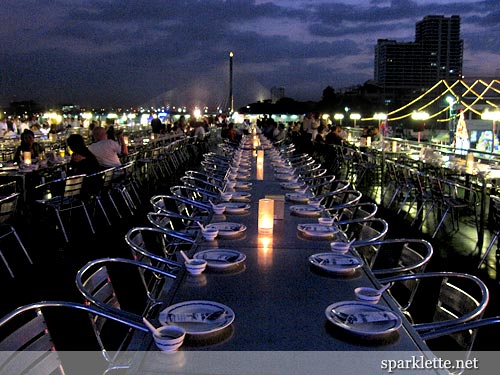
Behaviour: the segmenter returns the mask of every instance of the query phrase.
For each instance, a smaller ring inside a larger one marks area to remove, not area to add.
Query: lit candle
[[[124,144],[128,146],[129,144],[129,140],[128,136],[123,136],[123,138]]]
[[[397,152],[397,141],[392,141],[392,152],[395,153]]]
[[[26,151],[28,152],[23,152],[23,154],[24,164],[29,165],[31,165],[32,164],[31,153],[30,151]]]
[[[257,180],[263,180],[264,178],[264,169],[262,164],[257,164],[257,168],[256,175]]]
[[[366,145],[367,147],[371,147],[371,137],[367,137],[366,140]]]
[[[273,232],[274,210],[274,201],[271,199],[259,199],[258,220],[258,232],[262,234],[270,234]]]
[[[264,160],[264,150],[257,150],[257,166],[263,166]]]

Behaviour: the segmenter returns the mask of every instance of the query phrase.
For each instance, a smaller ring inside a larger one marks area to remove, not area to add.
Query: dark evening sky
[[[464,75],[493,77],[500,70],[500,2],[496,0],[465,0],[459,1],[437,0],[350,0],[127,0],[2,0],[0,8],[0,106],[12,101],[33,99],[42,104],[72,103],[88,106],[208,105],[212,107],[227,104],[229,82],[229,52],[234,51],[234,91],[236,107],[270,97],[270,88],[274,86],[284,87],[286,96],[301,100],[319,100],[326,85],[338,88],[362,83],[373,78],[374,47],[379,38],[414,41],[415,23],[427,15],[459,15],[461,19],[461,36],[464,41]]]

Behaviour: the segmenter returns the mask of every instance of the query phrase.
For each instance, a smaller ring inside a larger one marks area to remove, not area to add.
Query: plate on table
[[[237,183],[236,181],[235,189],[247,190],[251,189],[252,185],[252,183],[250,182],[246,182],[238,181]]]
[[[292,213],[298,216],[311,217],[311,216],[315,217],[320,215],[323,209],[322,207],[313,206],[309,205],[291,205],[290,209]]]
[[[232,196],[231,201],[240,202],[248,201],[250,199],[251,195],[250,193],[242,192],[231,192]]]
[[[339,231],[338,227],[333,226],[318,224],[298,224],[297,227],[298,231],[304,235],[310,237],[320,238],[327,239],[333,238]]]
[[[206,227],[215,228],[219,231],[218,234],[219,237],[231,237],[239,234],[244,232],[247,228],[245,225],[239,223],[223,222],[219,222],[217,223],[212,223],[207,225]]]
[[[293,202],[303,203],[307,203],[313,196],[309,194],[303,193],[286,193],[285,196],[286,199]]]
[[[278,174],[292,174],[293,176],[293,168],[289,167],[291,168],[283,167],[279,167],[281,168],[276,168],[275,171]]]
[[[238,173],[236,177],[237,180],[248,180],[250,178],[250,174],[248,173]]]
[[[243,213],[247,212],[250,208],[250,204],[244,203],[230,202],[226,202],[222,204],[225,206],[225,213],[231,214],[234,213]]]
[[[193,258],[199,259],[203,259],[207,261],[207,267],[215,269],[225,269],[232,268],[240,264],[246,260],[246,255],[236,250],[230,249],[209,249],[198,252],[194,254]]]
[[[296,180],[297,177],[294,175],[290,173],[291,174],[285,173],[276,173],[275,176],[276,180],[281,181],[292,181]]]
[[[310,263],[315,266],[324,270],[331,272],[340,273],[340,274],[351,273],[362,266],[363,262],[360,258],[346,254],[336,254],[331,252],[329,253],[320,253],[312,255],[308,258]]]
[[[283,189],[293,190],[296,189],[300,189],[305,187],[305,184],[297,182],[282,182],[280,184]]]
[[[160,312],[159,316],[159,320],[162,325],[175,325],[180,326],[185,329],[187,334],[194,335],[201,335],[216,332],[225,328],[234,321],[235,315],[232,309],[225,305],[212,301],[194,300],[182,302],[169,306]]]
[[[356,301],[342,301],[330,305],[326,308],[325,313],[328,320],[335,325],[343,329],[360,336],[369,337],[384,335],[395,331],[399,329],[402,323],[401,317],[386,307],[381,305],[377,305]]]

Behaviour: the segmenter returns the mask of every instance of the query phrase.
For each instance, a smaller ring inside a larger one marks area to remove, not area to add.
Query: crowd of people
[[[92,122],[88,128],[89,132],[89,141],[79,134],[70,134],[65,143],[71,152],[70,169],[75,173],[91,174],[106,168],[117,167],[121,165],[120,156],[128,155],[128,147],[125,141],[121,130],[116,131],[113,125],[104,127]],[[275,143],[286,141],[294,143],[299,151],[308,152],[313,151],[318,144],[342,145],[346,143],[346,133],[340,125],[323,119],[319,119],[317,115],[309,112],[302,120],[287,124],[281,122],[277,122],[272,118],[267,116],[257,120],[257,125],[265,136]],[[182,136],[193,136],[199,139],[204,139],[210,127],[215,125],[220,127],[220,137],[229,141],[237,142],[243,134],[248,133],[251,125],[249,119],[240,124],[236,125],[228,119],[215,123],[208,118],[187,120],[185,116],[180,116],[176,121],[164,123],[157,114],[153,114],[150,124],[152,134],[159,135],[168,134]],[[41,158],[44,153],[43,146],[34,140],[40,130],[39,124],[35,123],[30,127],[25,127],[20,136],[21,141],[14,155],[14,161],[20,164],[24,152],[30,151],[32,158]],[[362,137],[371,137],[372,142],[379,140],[380,136],[378,127],[364,128]],[[0,132],[4,127],[6,132],[16,133],[12,123],[1,121],[0,126]],[[49,132],[57,130],[49,128]]]

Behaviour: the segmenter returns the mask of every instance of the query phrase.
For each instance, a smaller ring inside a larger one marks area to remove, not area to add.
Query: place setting
[[[198,300],[194,300],[177,303],[166,308],[159,313],[159,321],[162,326],[176,326],[184,329],[187,337],[205,335],[215,333],[224,329],[233,323],[235,316],[234,311],[229,307],[223,304],[214,301]]]
[[[251,197],[251,193],[243,192],[238,192],[236,191],[231,193],[231,198],[228,200],[235,202],[249,202]]]
[[[334,225],[317,224],[313,223],[309,223],[307,224],[298,224],[297,229],[300,235],[307,238],[314,239],[331,240],[337,237],[341,239],[341,236],[338,236],[340,230]]]
[[[309,192],[304,193],[298,192],[288,192],[290,193],[285,193],[285,199],[292,202],[301,203],[308,203],[310,199],[314,197],[312,193],[307,193]]]
[[[305,204],[303,205],[293,205],[289,207],[291,214],[296,216],[303,217],[318,217],[322,214],[323,208]]]
[[[194,254],[192,258],[202,260],[207,263],[207,268],[220,271],[225,271],[232,270],[242,267],[246,259],[246,255],[245,254],[233,249],[217,248],[200,251]]]
[[[226,202],[221,204],[225,207],[225,213],[228,214],[243,214],[248,213],[251,207],[251,205],[247,203],[241,202]]]
[[[214,222],[216,223],[211,223],[205,226],[208,230],[217,231],[217,236],[220,238],[230,238],[237,237],[245,232],[247,228],[244,224],[237,223],[231,222]]]
[[[281,182],[280,185],[283,188],[281,189],[289,190],[293,190],[302,189],[306,187],[306,185],[302,182]]]
[[[325,314],[328,321],[336,327],[359,338],[369,339],[386,337],[398,331],[402,324],[402,320],[400,316],[385,306],[362,301],[341,301],[329,305],[325,310]]]
[[[364,262],[358,257],[346,254],[338,254],[331,252],[326,252],[324,253],[319,253],[312,255],[308,258],[309,263],[313,266],[321,270],[326,272],[331,273],[342,275],[350,275],[363,266]]]

